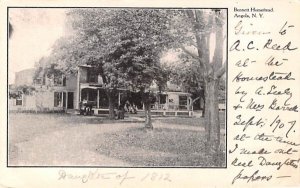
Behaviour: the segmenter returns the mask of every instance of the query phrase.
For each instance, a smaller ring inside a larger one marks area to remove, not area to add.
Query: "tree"
[[[213,155],[218,163],[220,151],[220,128],[218,100],[218,91],[220,80],[225,72],[226,63],[223,63],[223,46],[224,40],[223,36],[224,14],[224,10],[213,10],[206,15],[204,11],[198,10],[186,10],[185,12],[191,25],[193,33],[195,37],[195,46],[197,50],[197,54],[193,53],[183,46],[181,49],[187,54],[199,62],[202,72],[204,81],[205,101],[205,118],[206,126],[205,124],[206,140],[206,150],[213,154]],[[215,48],[213,57],[211,62],[210,59],[210,37],[211,32],[215,32]]]
[[[150,86],[155,82],[161,87],[163,84],[162,80],[163,74],[160,63],[160,56],[167,43],[168,27],[166,27],[167,21],[167,12],[153,9],[128,9],[122,16],[121,23],[126,23],[127,27],[121,27],[121,29],[126,31],[126,39],[131,44],[127,46],[125,53],[120,57],[122,62],[126,64],[123,72],[128,76],[126,78],[132,91],[139,91],[141,94],[145,112],[145,128],[153,129],[151,118],[151,104],[155,98],[154,93],[150,90]],[[128,27],[128,25],[132,25],[134,27]],[[120,26],[119,22],[117,26]],[[129,22],[125,20],[130,20]]]
[[[143,96],[142,98],[145,105],[146,122],[145,127],[152,129],[150,107],[150,103],[152,96],[149,92],[149,87],[156,79],[160,79],[161,72],[159,63],[160,55],[168,42],[169,37],[166,38],[168,26],[167,12],[163,10],[149,9],[76,9],[69,12],[69,19],[68,24],[73,30],[74,35],[68,37],[57,42],[53,54],[61,66],[61,68],[67,72],[72,72],[80,64],[87,64],[92,65],[95,69],[103,78],[105,90],[109,99],[110,118],[114,119],[113,106],[113,97],[118,88],[126,87],[133,91],[140,91]]]
[[[225,23],[225,11],[216,9],[214,10],[196,10],[190,9],[181,11],[173,22],[173,35],[177,40],[177,46],[180,52],[181,52],[193,59],[191,65],[191,70],[196,71],[197,76],[197,82],[204,85],[205,101],[205,115],[206,151],[212,154],[217,162],[219,162],[220,148],[220,128],[218,99],[220,83],[225,72],[226,63],[223,62],[223,46],[224,40],[223,27]],[[215,42],[214,47],[210,46],[213,40]],[[189,75],[188,78],[192,78],[192,75]],[[211,42],[212,35],[214,38]],[[186,76],[185,79],[189,80]]]
[[[9,39],[12,35],[14,30],[12,25],[9,21],[9,29],[8,27],[9,34],[8,32],[9,35]]]
[[[68,12],[68,24],[71,29],[72,34],[57,41],[53,49],[52,55],[63,71],[67,74],[72,74],[76,73],[78,65],[92,65],[95,72],[101,76],[104,84],[103,87],[108,98],[109,104],[109,119],[115,119],[115,115],[114,110],[115,106],[115,97],[117,94],[117,89],[125,87],[126,84],[120,69],[117,68],[119,63],[112,58],[117,54],[117,50],[113,44],[117,41],[112,39],[109,35],[114,36],[112,33],[113,28],[109,24],[115,14],[110,14],[110,11],[105,9],[74,9]]]

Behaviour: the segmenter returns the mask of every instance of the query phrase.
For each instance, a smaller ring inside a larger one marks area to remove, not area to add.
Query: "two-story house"
[[[101,75],[97,74],[92,66],[88,65],[82,65],[78,67],[77,84],[78,91],[77,93],[78,105],[81,101],[85,100],[93,102],[93,110],[94,114],[99,114],[108,113],[108,99],[105,93],[103,82]],[[173,85],[169,83],[166,91],[162,92],[158,90],[157,86],[153,85],[152,89],[156,95],[156,100],[151,104],[152,113],[159,115],[171,115],[175,116],[180,115],[191,116],[193,111],[193,104],[192,99],[190,93],[181,92],[180,88]],[[116,103],[115,105],[116,107],[120,105],[122,101],[127,100],[124,96],[130,91],[125,88],[117,88],[117,95],[115,99]],[[143,110],[143,106],[141,101],[135,101],[136,105],[138,108],[138,110]],[[142,98],[134,94],[135,98],[139,100]]]
[[[78,65],[77,80],[77,88],[76,99],[78,99],[76,104],[76,108],[79,109],[79,104],[84,100],[88,101],[93,104],[93,112],[95,115],[100,114],[108,114],[109,104],[108,97],[105,91],[105,88],[103,80],[101,75],[96,72],[95,72],[93,67],[89,65],[80,65],[79,67]],[[124,88],[118,88],[117,91],[117,95],[113,97],[115,97],[115,102],[114,106],[117,108],[121,103],[121,99],[125,94],[128,90]]]
[[[10,94],[14,91],[18,93],[17,97],[10,99],[10,110],[15,110],[20,111],[24,110],[37,111],[64,111],[68,109],[74,109],[79,110],[82,101],[88,101],[92,104],[93,114],[109,114],[109,109],[108,96],[107,96],[102,78],[97,72],[95,72],[93,67],[89,65],[80,65],[77,70],[77,74],[70,75],[58,74],[46,74],[42,71],[33,79],[33,71],[23,71],[20,73],[16,73],[15,88],[10,90]],[[151,88],[156,94],[156,99],[151,106],[153,114],[161,115],[186,115],[191,116],[193,109],[191,94],[180,91],[180,88],[168,83],[168,87],[166,91],[159,91],[155,86]],[[118,88],[115,98],[115,107],[117,108],[125,100],[127,100],[126,97],[130,91],[125,88]],[[22,82],[22,79],[16,79],[26,77],[28,87],[35,88],[30,92],[21,92],[18,88],[19,86],[26,87]],[[131,92],[131,96],[134,96],[137,110],[143,110],[141,97],[136,96],[139,94]],[[24,76],[24,72],[31,73]],[[30,76],[32,80],[28,80]]]

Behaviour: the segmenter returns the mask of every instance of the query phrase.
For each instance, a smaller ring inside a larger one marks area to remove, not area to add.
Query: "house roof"
[[[85,64],[84,64],[82,65],[78,65],[78,67],[84,67],[91,68],[93,66]]]
[[[29,69],[25,69],[18,72],[15,73],[17,74],[30,74],[35,72],[35,68],[31,68]]]
[[[181,87],[175,84],[173,84],[168,81],[167,83],[167,87],[165,91],[170,92],[182,92],[182,91]],[[159,88],[156,83],[153,82],[153,83],[150,87],[151,90],[154,91],[159,91]]]

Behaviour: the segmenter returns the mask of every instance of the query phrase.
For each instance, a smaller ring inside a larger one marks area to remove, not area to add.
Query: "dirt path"
[[[66,128],[51,132],[39,135],[28,141],[20,142],[15,144],[15,156],[10,156],[10,165],[51,166],[101,166],[101,164],[108,164],[111,166],[129,166],[122,161],[110,158],[95,152],[95,143],[91,143],[91,139],[96,135],[119,130],[126,128],[137,126],[137,124],[126,124],[109,124],[87,125]]]

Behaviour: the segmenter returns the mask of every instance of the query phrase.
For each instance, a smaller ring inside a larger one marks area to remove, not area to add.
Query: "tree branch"
[[[195,59],[199,61],[201,68],[202,66],[204,70],[204,74],[205,76],[208,72],[208,68],[209,64],[205,63],[203,59],[204,58],[201,58],[195,54],[186,49],[185,47],[181,45],[181,49],[186,53],[191,56]]]
[[[180,47],[185,53],[186,53],[194,58],[194,59],[202,61],[202,59],[195,54],[186,49],[182,44]]]
[[[222,77],[225,72],[226,72],[227,66],[227,62],[226,60],[223,64],[223,65],[218,71],[217,70],[215,76],[217,77],[215,78],[219,78]]]
[[[196,48],[198,48],[198,47],[197,43],[192,40],[193,39],[188,39],[189,43]]]

